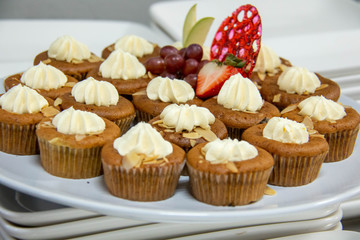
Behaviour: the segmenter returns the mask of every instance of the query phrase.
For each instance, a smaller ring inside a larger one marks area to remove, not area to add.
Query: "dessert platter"
[[[61,237],[72,237],[89,234],[95,237],[115,238],[121,232],[121,237],[178,237],[190,235],[197,239],[220,236],[230,237],[245,232],[251,236],[274,229],[275,233],[267,237],[275,237],[295,232],[341,229],[342,211],[339,204],[360,194],[359,164],[360,150],[358,132],[360,106],[356,101],[340,92],[340,88],[335,82],[302,68],[293,66],[285,59],[278,57],[279,63],[274,72],[262,74],[256,64],[261,45],[261,22],[258,11],[251,5],[242,5],[226,18],[216,33],[207,59],[202,59],[206,51],[204,35],[209,31],[214,18],[197,19],[194,5],[187,14],[184,26],[182,47],[165,46],[170,40],[146,27],[130,23],[96,23],[106,37],[99,41],[92,38],[91,53],[85,45],[69,35],[55,37],[48,50],[43,51],[49,39],[39,41],[30,56],[35,58],[33,67],[17,70],[0,79],[4,84],[0,101],[2,114],[21,122],[27,120],[14,117],[32,110],[33,106],[24,109],[13,103],[23,96],[31,96],[39,105],[36,115],[41,117],[34,129],[40,148],[36,149],[36,141],[30,141],[27,147],[4,143],[0,156],[0,190],[8,196],[0,206],[1,215],[0,226],[13,236],[26,239],[45,239]],[[287,84],[290,80],[283,76],[287,73],[303,75],[311,89],[284,90],[286,86],[264,101],[268,82],[278,78]],[[321,105],[333,115],[325,120],[307,115],[298,122],[281,117],[288,113],[297,114],[308,101],[312,105]],[[140,37],[134,37],[130,34],[137,34],[149,40],[153,53],[138,56],[122,49],[129,42],[141,43],[141,49],[146,50],[147,46]],[[252,142],[250,130],[257,126],[264,127],[261,139],[277,146],[291,146],[292,153]],[[348,135],[339,143],[332,142],[333,132],[320,132],[323,122],[335,126]],[[296,168],[288,170],[284,164],[273,165],[284,160],[315,163],[316,167],[305,167],[300,178]],[[209,182],[220,190],[224,181],[229,190],[236,186],[235,191],[224,191],[224,198],[218,194],[213,196],[202,189]],[[53,83],[45,81],[39,88],[34,75],[40,80],[52,75],[61,86],[54,92],[44,88]],[[119,30],[116,35],[130,36],[117,50],[114,33],[106,35],[107,30],[116,26]],[[253,122],[244,124],[239,119],[235,125],[222,116],[224,111],[230,116],[243,116]],[[66,44],[72,44],[81,58],[68,59]],[[91,35],[83,26],[89,22],[76,22],[72,34],[77,35],[79,30]],[[33,199],[43,206],[50,202],[48,209],[35,209],[30,203]],[[115,113],[106,101],[130,111]],[[65,29],[73,22],[61,23],[54,20],[53,24]],[[286,129],[297,130],[299,135],[286,135]],[[242,192],[252,188],[253,184],[257,186],[248,196]],[[250,188],[242,184],[242,178],[250,181]],[[71,225],[80,227],[73,227],[67,236],[62,235]],[[254,73],[261,79],[257,83],[251,79]],[[106,51],[109,56],[101,58],[101,51]],[[28,226],[31,233],[16,224]],[[280,138],[272,136],[273,132],[280,132]],[[353,116],[354,127],[350,123],[348,116]],[[342,121],[349,129],[341,130]],[[223,151],[231,148],[230,157]],[[305,152],[303,145],[314,150]],[[239,46],[238,42],[245,41],[250,43]],[[193,122],[186,121],[186,116],[191,116]],[[338,147],[345,141],[347,148]],[[10,205],[13,197],[18,204]],[[245,98],[236,97],[241,91]],[[240,32],[239,36],[233,36],[234,31]],[[82,39],[87,43],[85,35],[80,34]],[[197,34],[200,25],[203,34]],[[262,112],[263,108],[276,110]],[[79,108],[81,100],[85,110]],[[248,12],[238,20],[243,11]],[[245,155],[235,155],[242,150]],[[109,118],[116,114],[118,119]]]

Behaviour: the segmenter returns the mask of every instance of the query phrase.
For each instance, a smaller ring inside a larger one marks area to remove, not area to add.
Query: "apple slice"
[[[190,9],[187,14],[185,18],[184,24],[183,27],[183,45],[186,38],[187,38],[190,31],[195,24],[196,22],[196,8],[197,4],[194,4]]]
[[[212,17],[204,17],[196,22],[194,26],[191,28],[189,33],[185,40],[183,38],[183,46],[186,47],[191,44],[196,43],[202,46],[204,44],[207,35],[214,20],[214,18]]]

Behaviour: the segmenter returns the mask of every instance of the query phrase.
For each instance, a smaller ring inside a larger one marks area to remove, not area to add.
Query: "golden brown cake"
[[[12,87],[19,84],[25,85],[37,91],[42,95],[49,98],[56,99],[57,97],[66,93],[70,93],[73,85],[75,85],[78,81],[74,78],[65,74],[56,68],[50,65],[46,65],[41,62],[39,64],[30,68],[25,72],[12,75],[6,78],[4,82],[5,91],[9,90]]]
[[[143,121],[147,122],[153,118],[157,116],[162,112],[164,108],[173,103],[180,104],[196,105],[199,106],[202,104],[202,100],[195,97],[195,93],[191,85],[186,82],[182,80],[175,79],[171,79],[166,77],[157,77],[152,79],[145,91],[141,91],[137,93],[133,94],[133,103],[135,107],[138,121]]]
[[[89,71],[97,67],[103,60],[90,51],[86,45],[78,41],[72,37],[67,35],[65,35],[58,38],[52,43],[47,51],[43,51],[35,57],[33,64],[36,65],[42,62],[53,66],[65,73],[66,75],[70,75],[78,80],[83,80],[86,76]]]
[[[121,134],[124,134],[129,128],[135,117],[135,110],[133,104],[129,100],[119,95],[115,87],[111,84],[105,81],[98,81],[91,77],[90,77],[74,85],[71,93],[64,94],[56,100],[62,109],[66,109],[72,107],[79,110],[92,112],[95,113],[101,117],[109,119],[119,126],[121,130]]]
[[[329,147],[323,135],[317,134],[309,135],[305,125],[284,118],[274,117],[266,124],[256,125],[245,130],[242,136],[244,140],[254,145],[262,148],[272,154],[275,162],[274,168],[269,180],[269,184],[288,187],[293,186],[299,186],[308,184],[314,181],[317,177],[320,171],[323,162],[328,152]]]
[[[35,132],[36,126],[44,117],[54,115],[60,111],[52,107],[54,101],[49,98],[45,98],[34,90],[22,85],[17,85],[4,94],[0,96],[0,141],[0,151],[12,154],[21,155],[33,155],[39,153],[39,148]]]
[[[261,88],[261,94],[265,101],[267,101],[275,105],[281,110],[289,105],[297,103],[311,96],[319,96],[321,95],[336,102],[340,96],[340,86],[335,82],[316,73],[309,72],[306,68],[298,67],[289,67],[280,75],[278,79],[274,78],[269,78],[264,81]]]
[[[307,122],[315,130],[322,134],[323,134],[329,145],[329,152],[324,162],[334,162],[343,160],[347,158],[352,154],[359,131],[360,117],[356,110],[355,110],[349,106],[343,106],[340,104],[327,99],[321,96],[314,96],[304,100],[298,104],[292,105],[282,111],[282,116],[299,122]]]
[[[239,73],[229,78],[222,87],[217,97],[211,98],[203,102],[202,106],[209,109],[217,119],[221,120],[226,126],[228,130],[228,134],[230,138],[236,138],[241,139],[242,132],[246,129],[257,124],[265,122],[270,118],[276,116],[280,116],[280,112],[274,105],[262,100],[261,96],[256,86],[247,78],[243,78]]]
[[[49,173],[55,176],[64,178],[79,179],[90,178],[98,176],[102,174],[101,159],[100,154],[101,150],[105,143],[110,142],[120,136],[120,130],[118,126],[110,120],[100,117],[93,113],[74,109],[71,107],[50,118],[44,118],[37,127],[36,134],[38,138],[40,149],[40,158],[42,167]]]
[[[102,150],[101,155],[104,172],[105,183],[110,193],[117,197],[138,201],[157,201],[164,200],[170,197],[174,194],[179,178],[185,162],[185,152],[179,147],[164,140],[156,130],[152,128],[150,124],[141,122],[129,130],[126,134],[112,142],[107,143]]]
[[[190,150],[187,155],[187,164],[190,180],[191,194],[198,200],[205,203],[218,206],[235,206],[248,204],[260,200],[264,194],[267,183],[274,164],[271,154],[260,148],[243,141],[227,139],[221,140],[219,139],[212,142],[199,144]]]

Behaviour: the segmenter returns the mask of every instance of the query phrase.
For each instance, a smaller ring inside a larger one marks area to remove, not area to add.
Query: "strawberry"
[[[212,97],[218,94],[225,81],[229,79],[233,75],[239,73],[237,68],[245,66],[245,62],[238,59],[234,59],[234,55],[229,55],[224,63],[217,61],[211,61],[205,64],[200,70],[198,74],[197,80],[196,91],[196,96],[200,98],[207,98]]]

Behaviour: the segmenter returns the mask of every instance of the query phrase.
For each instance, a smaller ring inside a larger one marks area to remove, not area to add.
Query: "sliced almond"
[[[163,158],[166,163],[168,163],[170,161],[165,157]]]
[[[281,71],[284,71],[289,67],[283,64],[279,64],[281,65],[279,67]]]
[[[146,90],[143,90],[136,92],[133,94],[132,93],[133,96],[140,95],[146,95]]]
[[[75,136],[75,140],[78,141],[79,141],[83,140],[86,136],[87,135],[81,134],[76,134]]]
[[[268,73],[267,75],[271,77],[275,76],[276,73]]]
[[[66,82],[64,86],[68,87],[72,87],[77,83],[75,82]]]
[[[79,64],[84,62],[81,60],[76,59],[72,59],[71,62],[75,64]]]
[[[185,132],[183,134],[182,132],[182,136],[185,138],[192,139],[197,139],[201,137],[201,135],[196,132]]]
[[[317,137],[325,139],[325,136],[319,133],[314,134],[310,135],[313,137]]]
[[[43,60],[42,63],[47,64],[49,64],[51,61],[51,59],[45,59],[47,60]]]
[[[115,50],[114,45],[112,45],[107,48],[107,49],[112,52],[113,51]]]
[[[43,108],[42,107],[41,111],[45,117],[49,117],[54,116],[60,112],[59,110],[51,106],[48,106]]]
[[[158,124],[163,123],[163,120],[161,119],[158,120],[153,122],[152,124],[154,125]]]
[[[231,171],[234,173],[237,173],[238,171],[238,170],[235,164],[233,163],[235,162],[229,161],[226,163],[226,167]]]
[[[56,137],[52,139],[48,142],[50,143],[53,144],[56,144],[58,141],[60,139]]]
[[[280,102],[281,94],[276,94],[273,98],[273,102]]]
[[[204,129],[200,127],[198,127],[193,130],[206,140],[209,141],[213,141],[217,139],[216,133],[212,132],[210,128],[208,129]]]
[[[165,129],[164,132],[176,132],[172,129]]]
[[[90,58],[87,60],[92,63],[97,62],[103,61],[104,59],[97,56],[93,54],[91,54]]]
[[[150,156],[146,156],[143,154],[142,153],[143,162],[150,162],[155,161],[158,157],[158,155]]]
[[[267,185],[264,191],[264,194],[267,195],[272,195],[270,196],[276,195],[276,191],[268,186]]]
[[[58,105],[62,104],[63,101],[62,100],[59,96],[58,98],[56,98],[54,102],[54,106],[60,106]]]
[[[41,127],[50,128],[54,128],[54,126],[51,121],[44,121],[46,122],[42,122],[40,126]]]
[[[168,129],[173,129],[173,127],[166,125],[162,123],[157,124],[161,127]]]
[[[151,79],[155,78],[156,77],[158,76],[153,74],[149,71],[148,70],[147,76]]]
[[[257,88],[257,89],[261,90],[262,87],[256,82],[253,82]]]
[[[122,166],[127,170],[131,169],[131,168],[140,166],[142,162],[143,158],[142,156],[134,152],[131,152],[129,153],[123,157],[122,162]]]
[[[315,129],[309,129],[308,132],[311,136],[312,135],[318,133]]]
[[[297,107],[297,105],[295,104],[291,104],[293,105],[290,105],[281,111],[281,114],[286,114],[284,113],[290,112],[296,109]]]
[[[260,80],[263,81],[264,81],[265,77],[266,79],[266,74],[264,73],[257,72],[257,74]]]
[[[322,84],[315,90],[320,90],[325,88],[329,86],[328,84]]]
[[[305,116],[303,121],[301,122],[306,126],[307,130],[310,130],[314,128],[314,125],[312,120],[309,116]]]
[[[191,147],[194,147],[195,146],[197,141],[193,139],[190,139],[190,143]]]

